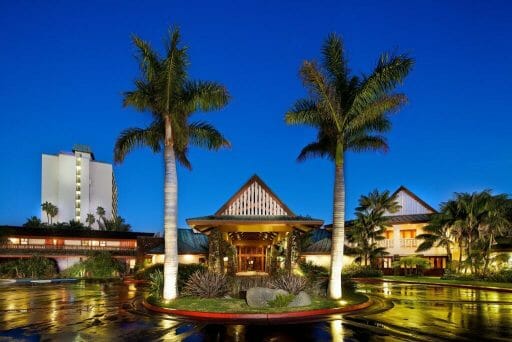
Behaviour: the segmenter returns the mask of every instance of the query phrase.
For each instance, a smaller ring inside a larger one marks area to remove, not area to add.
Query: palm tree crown
[[[406,96],[401,93],[390,93],[393,89],[403,81],[413,66],[413,59],[405,55],[392,56],[387,54],[381,55],[375,68],[371,75],[356,76],[350,74],[341,39],[332,33],[327,39],[322,50],[323,60],[321,66],[311,61],[305,61],[301,67],[300,74],[304,84],[311,95],[307,98],[298,100],[285,116],[285,121],[289,124],[309,125],[318,129],[317,139],[303,148],[297,159],[302,160],[312,156],[328,157],[338,164],[343,163],[343,151],[387,150],[388,146],[385,137],[381,135],[390,129],[391,125],[388,114],[398,111],[406,101]]]
[[[176,28],[170,30],[166,53],[163,57],[153,50],[149,43],[135,36],[132,41],[138,50],[138,57],[141,74],[139,79],[135,80],[135,89],[124,93],[123,106],[132,107],[139,111],[152,113],[153,121],[147,128],[130,128],[123,131],[115,144],[115,161],[119,163],[123,161],[126,155],[136,147],[145,146],[149,147],[155,152],[161,151],[164,144],[168,144],[173,147],[177,160],[185,167],[191,169],[191,164],[187,157],[189,144],[214,150],[231,145],[220,132],[211,125],[201,121],[189,122],[190,115],[198,111],[209,111],[223,108],[229,100],[229,95],[225,87],[217,83],[208,81],[194,81],[187,78],[188,55],[186,47],[180,47],[180,31]],[[170,125],[173,134],[166,140],[165,131],[165,124],[167,120]]]

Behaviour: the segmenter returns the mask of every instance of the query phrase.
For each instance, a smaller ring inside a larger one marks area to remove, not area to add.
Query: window
[[[414,229],[410,229],[408,230],[401,230],[400,233],[400,237],[403,239],[414,239],[416,236],[416,230]]]
[[[28,238],[21,238],[20,240],[20,244],[24,245],[28,245]]]
[[[101,247],[105,247],[106,245],[106,241],[100,241],[100,243],[99,243]]]
[[[87,240],[82,240],[81,243],[82,246],[89,246],[89,241]]]

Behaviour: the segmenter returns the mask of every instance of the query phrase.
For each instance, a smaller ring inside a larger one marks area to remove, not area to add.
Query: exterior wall
[[[421,244],[422,240],[408,236],[403,238],[402,235],[405,231],[414,231],[414,237],[424,233],[423,227],[427,225],[426,223],[417,223],[415,224],[400,224],[394,225],[386,231],[390,239],[382,240],[378,242],[380,246],[385,247],[390,256],[397,255],[403,256],[419,254],[426,256],[445,256],[446,252],[445,248],[439,247],[434,247],[424,252],[418,253],[416,252],[416,248]]]
[[[60,153],[58,156],[42,154],[41,203],[48,201],[57,206],[59,210],[58,215],[54,218],[54,222],[65,222],[78,219],[84,224],[88,213],[95,214],[97,206],[104,207],[108,219],[112,219],[113,203],[113,189],[114,185],[112,164],[97,162],[91,159],[91,154],[77,151],[73,154]],[[47,222],[46,213],[41,210],[41,218],[43,222]],[[80,175],[80,181],[77,183],[77,171]],[[80,192],[77,192],[77,185],[80,185]],[[94,223],[93,228],[98,228],[98,224]],[[77,165],[77,158],[81,159]]]
[[[396,200],[401,207],[399,211],[395,213],[386,212],[386,216],[406,215],[425,214],[433,213],[433,211],[427,208],[403,190],[398,192]]]
[[[66,222],[75,219],[75,198],[76,176],[76,162],[74,156],[71,155],[59,154],[58,161],[58,199],[57,203],[53,202],[58,208],[58,215],[54,219],[55,221]],[[41,200],[45,202],[46,198]]]
[[[59,167],[58,156],[42,154],[42,171],[41,194],[41,203],[47,201],[58,205],[59,191],[58,173]],[[47,217],[45,213],[41,210],[41,219],[43,222],[47,222]]]
[[[96,208],[100,206],[104,208],[108,219],[112,219],[112,197],[113,179],[112,166],[113,165],[94,161],[90,163],[90,189],[89,210],[87,213],[83,213],[84,217],[84,222],[88,212],[89,213],[95,214]],[[97,226],[96,222],[94,226]]]

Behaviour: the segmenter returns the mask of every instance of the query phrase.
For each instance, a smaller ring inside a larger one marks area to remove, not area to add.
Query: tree
[[[98,227],[101,230],[105,230],[105,224],[106,216],[105,218],[106,212],[104,208],[102,208],[104,207],[98,206],[96,210],[96,214],[98,215],[98,221],[97,219]]]
[[[359,256],[355,259],[367,266],[369,262],[371,266],[375,267],[377,258],[388,254],[386,248],[378,246],[378,241],[385,239],[382,235],[387,228],[389,219],[385,214],[397,212],[401,207],[396,200],[396,196],[392,196],[388,190],[381,192],[374,190],[367,195],[362,195],[359,200],[359,205],[356,209],[356,217],[350,230],[348,235],[348,240],[357,246],[351,248],[352,252]]]
[[[25,223],[24,222],[23,227],[32,228],[40,228],[44,227],[44,225],[38,217],[34,216],[33,216],[29,218],[28,217]]]
[[[91,227],[96,221],[96,220],[93,214],[89,213],[87,214],[86,223],[88,224],[88,228],[92,228]]]
[[[422,229],[426,232],[415,237],[418,239],[423,240],[417,248],[415,252],[423,252],[433,247],[444,247],[447,255],[447,265],[450,269],[452,265],[452,252],[451,247],[454,243],[454,236],[457,232],[453,229],[458,219],[458,212],[457,203],[454,201],[449,201],[442,204],[439,213],[434,214],[429,224]],[[462,252],[459,252],[460,256],[462,256]]]
[[[345,215],[345,182],[344,177],[345,153],[349,151],[358,152],[370,150],[387,150],[388,146],[385,138],[382,134],[390,130],[391,126],[389,114],[397,111],[406,103],[406,95],[392,92],[404,79],[412,68],[413,60],[405,55],[394,56],[387,54],[381,55],[375,68],[370,75],[360,77],[350,75],[341,39],[332,33],[325,42],[322,51],[323,59],[321,67],[314,61],[304,61],[300,71],[302,80],[309,93],[308,98],[298,100],[285,116],[285,121],[289,124],[298,124],[310,126],[317,130],[317,139],[303,148],[298,157],[299,162],[313,156],[326,157],[334,161],[335,170],[334,183],[333,226],[329,288],[329,296],[336,299],[341,298],[341,275],[343,264],[343,251],[345,231],[344,227]]]
[[[53,224],[53,218],[57,216],[58,214],[58,207],[54,205],[50,202],[46,201],[41,206],[43,211],[46,213],[47,217],[47,223],[49,224]]]
[[[225,87],[215,82],[190,80],[187,74],[188,60],[187,49],[181,46],[179,29],[170,29],[165,53],[162,57],[145,41],[135,36],[133,42],[138,51],[140,67],[140,77],[135,82],[135,90],[124,93],[124,106],[134,108],[139,111],[150,113],[153,121],[147,128],[131,128],[123,131],[116,142],[114,151],[116,163],[120,163],[130,151],[141,146],[147,146],[154,152],[159,152],[163,149],[165,170],[164,189],[164,221],[165,251],[164,274],[165,280],[163,297],[167,300],[177,297],[177,269],[178,265],[177,244],[177,195],[178,189],[176,163],[178,162],[186,168],[191,169],[191,164],[186,155],[190,145],[203,147],[214,151],[230,144],[216,128],[206,122],[189,122],[190,115],[198,111],[209,111],[223,108],[230,98]]]
[[[131,225],[126,223],[124,218],[120,217],[122,216],[118,216],[116,217],[115,217],[110,220],[105,220],[105,230],[110,231],[127,232],[131,231]]]

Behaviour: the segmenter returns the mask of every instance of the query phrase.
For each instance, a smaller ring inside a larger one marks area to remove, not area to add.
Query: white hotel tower
[[[91,213],[97,218],[96,211],[97,207],[104,207],[107,220],[117,215],[117,190],[112,165],[108,163],[95,161],[90,147],[83,145],[74,145],[72,152],[62,152],[57,155],[42,154],[42,161],[41,203],[50,202],[58,207],[58,215],[54,218],[54,222],[68,222],[72,220],[80,221],[85,224],[87,214]],[[42,221],[46,222],[46,214],[41,212]],[[93,227],[97,228],[96,222]]]

